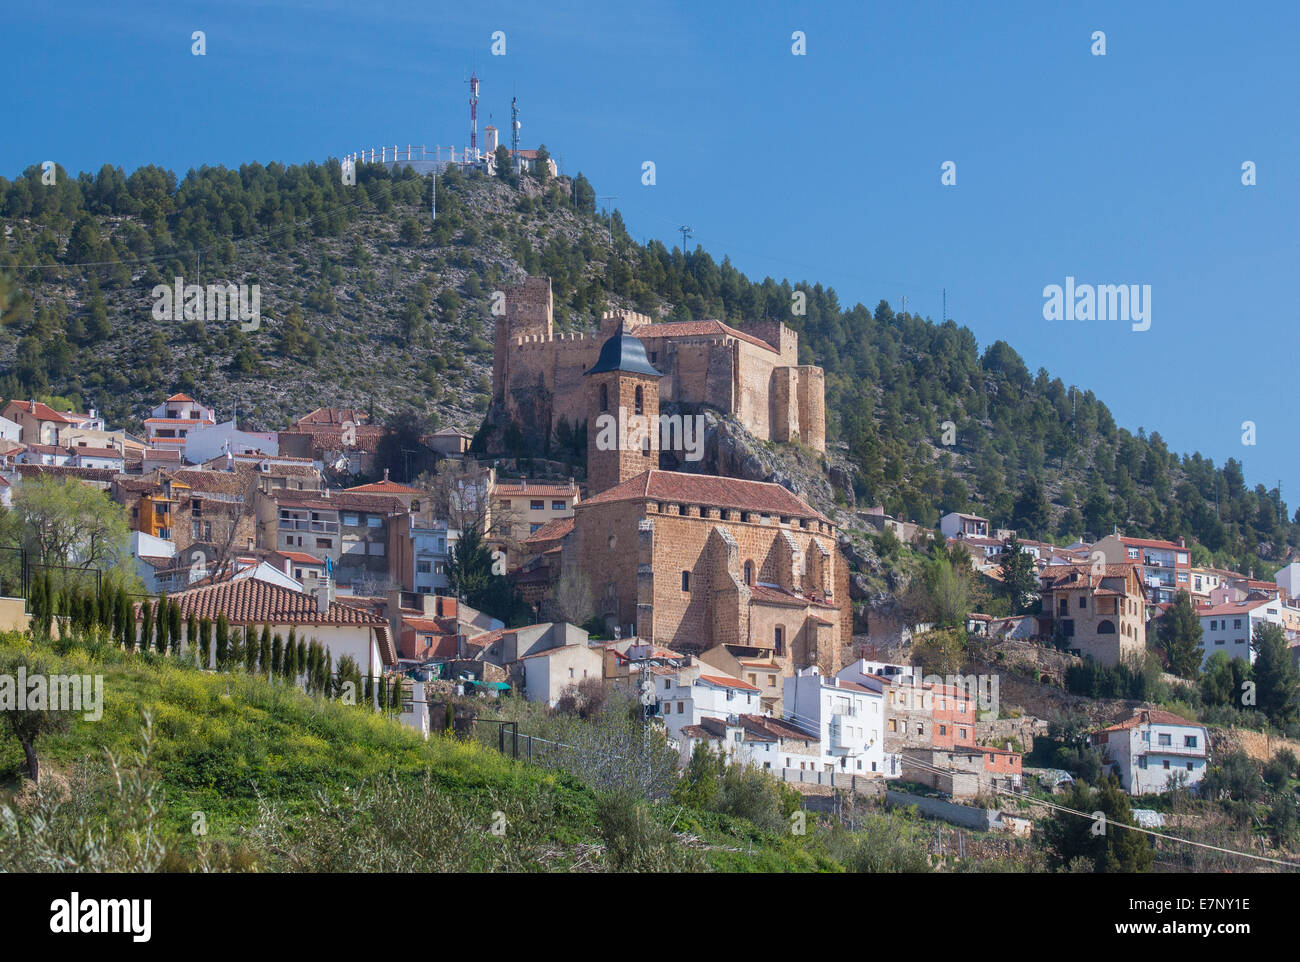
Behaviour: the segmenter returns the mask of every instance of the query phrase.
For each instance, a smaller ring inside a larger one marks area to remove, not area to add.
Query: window
[[[947,732],[947,725],[939,725],[939,736],[946,736]]]
[[[754,585],[753,574],[753,563],[750,561],[746,561],[744,565],[744,580],[747,585]]]
[[[1081,609],[1085,609],[1087,606],[1087,600],[1086,596],[1081,594],[1078,599],[1078,607]]]
[[[637,386],[635,390],[634,405],[634,413],[641,416],[644,412],[643,393],[643,389],[641,386]]]
[[[1186,765],[1186,770],[1189,771],[1193,771],[1193,767],[1194,767],[1192,762],[1187,762]]]
[[[1143,770],[1147,769],[1147,760],[1146,756],[1140,756],[1138,760],[1138,767]]]
[[[416,567],[418,573],[426,574],[431,573],[432,565],[430,561],[418,561]]]
[[[605,384],[601,384],[599,392],[599,406],[601,411],[604,412],[608,410],[608,386]]]
[[[1163,770],[1169,770],[1171,766],[1170,761],[1171,760],[1165,759],[1162,764]]]
[[[355,527],[359,525],[359,514],[344,514],[343,519],[343,525],[348,526]]]
[[[782,626],[777,626],[774,630],[774,644],[775,654],[779,656],[784,655],[784,630]]]
[[[1172,743],[1172,738],[1170,734],[1166,733],[1160,733],[1158,736],[1158,746],[1170,746]]]
[[[1233,629],[1240,629],[1242,625],[1241,619],[1239,618],[1234,619]]]
[[[664,708],[664,714],[666,715],[672,713],[672,706],[671,702],[666,702]]]
[[[690,572],[684,570],[681,574],[681,590],[684,592],[690,592]]]
[[[536,533],[543,525],[540,523],[530,523],[530,534]]]
[[[1190,748],[1197,748],[1198,739],[1197,736],[1184,736],[1184,746]]]
[[[367,527],[374,529],[381,528],[383,525],[383,518],[377,515],[372,515],[367,517]]]
[[[553,500],[551,503],[551,510],[556,511],[563,511],[567,509],[566,501],[562,500]]]
[[[530,501],[530,510],[545,510],[545,503],[544,499],[534,499]]]

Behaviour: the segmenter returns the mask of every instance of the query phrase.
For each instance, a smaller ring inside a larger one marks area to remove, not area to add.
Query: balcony
[[[335,521],[314,521],[302,519],[292,519],[280,518],[278,526],[281,531],[304,531],[322,533],[339,533],[339,524]]]

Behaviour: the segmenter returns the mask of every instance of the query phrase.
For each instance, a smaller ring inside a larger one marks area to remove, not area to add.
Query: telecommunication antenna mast
[[[479,98],[479,82],[475,71],[468,82],[470,87],[470,96],[469,100],[471,124],[470,137],[470,151],[471,159],[477,159],[477,109]]]
[[[693,236],[693,230],[690,226],[683,225],[678,228],[678,230],[682,235],[682,248],[683,256],[687,255],[687,241],[690,236]]]
[[[514,163],[516,173],[518,173],[519,151],[519,134],[520,124],[518,118],[517,96],[512,97],[511,115],[512,159]]]

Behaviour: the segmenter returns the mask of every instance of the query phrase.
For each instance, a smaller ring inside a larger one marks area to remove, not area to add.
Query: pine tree
[[[1199,673],[1203,658],[1202,638],[1203,632],[1200,620],[1193,608],[1189,593],[1181,589],[1176,592],[1175,602],[1157,620],[1158,644],[1164,655],[1169,671],[1183,678],[1195,679]]]
[[[1251,646],[1256,655],[1253,672],[1256,689],[1257,707],[1267,715],[1274,725],[1281,728],[1294,721],[1300,709],[1297,705],[1297,688],[1300,684],[1300,676],[1282,628],[1276,624],[1261,623],[1256,626]]]
[[[1032,609],[1038,590],[1038,584],[1035,566],[1032,558],[1022,550],[1019,539],[1014,533],[1006,543],[1001,557],[1000,572],[1002,577],[1000,590],[1010,602],[1012,607],[1012,614],[1022,614]]]

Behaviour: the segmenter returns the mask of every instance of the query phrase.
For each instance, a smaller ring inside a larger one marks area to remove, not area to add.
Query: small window
[[[545,510],[545,503],[544,499],[534,499],[530,501],[530,510]]]
[[[684,570],[681,574],[681,590],[684,592],[690,592],[690,572]]]
[[[601,384],[599,391],[599,407],[602,412],[608,411],[608,386],[605,384]]]
[[[556,511],[563,511],[567,509],[566,501],[560,500],[553,500],[551,504],[551,510]]]

